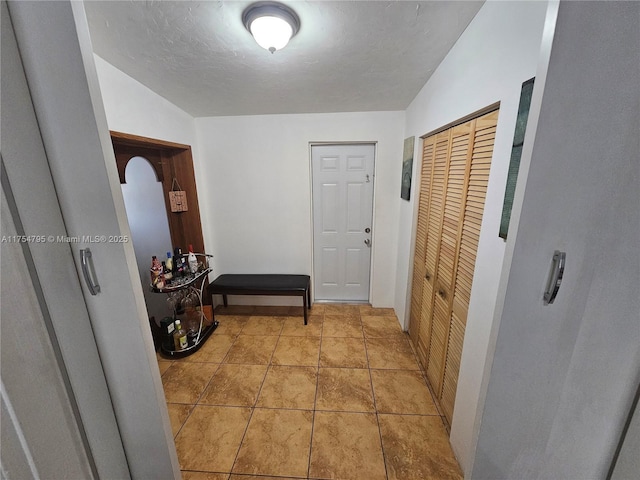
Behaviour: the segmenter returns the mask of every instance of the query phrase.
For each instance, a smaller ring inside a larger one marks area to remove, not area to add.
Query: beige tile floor
[[[158,360],[181,469],[185,480],[315,479],[362,480],[393,480],[462,479],[461,471],[452,453],[447,434],[406,334],[402,332],[393,310],[354,305],[316,305],[312,308],[308,326],[304,326],[301,309],[293,307],[231,307],[215,310],[220,326],[196,354],[180,360]]]

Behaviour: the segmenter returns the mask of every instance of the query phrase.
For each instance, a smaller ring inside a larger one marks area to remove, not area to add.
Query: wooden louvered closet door
[[[497,109],[478,117],[424,138],[417,231],[414,261],[409,333],[436,398],[449,423],[452,418],[474,267],[498,116]]]

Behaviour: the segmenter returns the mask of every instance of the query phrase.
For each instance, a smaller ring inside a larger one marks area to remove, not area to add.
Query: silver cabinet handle
[[[545,305],[554,303],[556,297],[562,281],[566,259],[566,253],[555,250],[553,257],[553,263],[548,283],[544,295],[543,300]]]
[[[92,260],[92,255],[90,249],[86,248],[87,249],[81,249],[80,252],[81,264],[84,277],[88,288],[91,295],[97,295],[100,291],[100,287],[98,283],[93,280],[95,277],[95,271]]]
[[[365,239],[364,241],[365,245],[367,245],[369,248],[371,245],[371,240],[369,239]]]

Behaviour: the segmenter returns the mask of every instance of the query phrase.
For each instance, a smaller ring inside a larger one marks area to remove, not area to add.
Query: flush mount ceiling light
[[[260,46],[268,50],[272,53],[285,47],[293,36],[298,32],[300,25],[300,21],[295,11],[285,5],[275,2],[268,1],[255,3],[251,5],[243,12],[242,19],[245,26]]]

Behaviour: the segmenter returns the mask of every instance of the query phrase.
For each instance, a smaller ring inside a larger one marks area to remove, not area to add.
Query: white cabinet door
[[[113,151],[98,82],[83,3],[70,1],[34,2],[10,1],[8,6],[46,155],[48,180],[53,182],[55,195],[64,219],[64,226],[69,236],[77,239],[64,246],[71,249],[76,268],[67,260],[64,267],[82,279],[80,251],[90,247],[100,292],[93,296],[83,280],[84,305],[88,312],[110,398],[131,478],[180,478],[179,466],[133,249]],[[45,206],[49,201],[38,187],[25,192],[31,197],[25,203]],[[29,158],[22,154],[21,174],[34,175],[34,182],[39,180],[32,171]],[[67,284],[54,278],[47,285],[62,295],[67,290]],[[63,358],[66,365],[82,364],[82,358]],[[101,475],[102,478],[127,478],[124,474]],[[67,315],[68,322],[80,321],[75,316]],[[51,259],[45,258],[42,262],[46,269]]]
[[[314,259],[314,288],[315,300],[340,301],[369,301],[370,269],[372,240],[373,186],[374,159],[375,147],[371,144],[359,145],[312,145],[313,190]]]
[[[1,301],[2,331],[2,465],[9,478],[129,478],[129,470],[85,301],[73,260],[71,244],[63,240],[68,236],[56,194],[18,50],[6,3],[2,3],[2,119],[2,283]]]
[[[526,182],[516,188],[522,205],[516,224],[512,218],[506,249],[514,251],[504,286],[504,299],[483,412],[471,478],[588,479],[607,478],[607,473],[638,385],[640,350],[640,266],[639,255],[640,223],[640,163],[638,157],[638,133],[640,129],[640,32],[638,28],[639,2],[560,2],[556,29]],[[555,302],[546,306],[543,300],[555,250],[566,252],[566,267]]]

